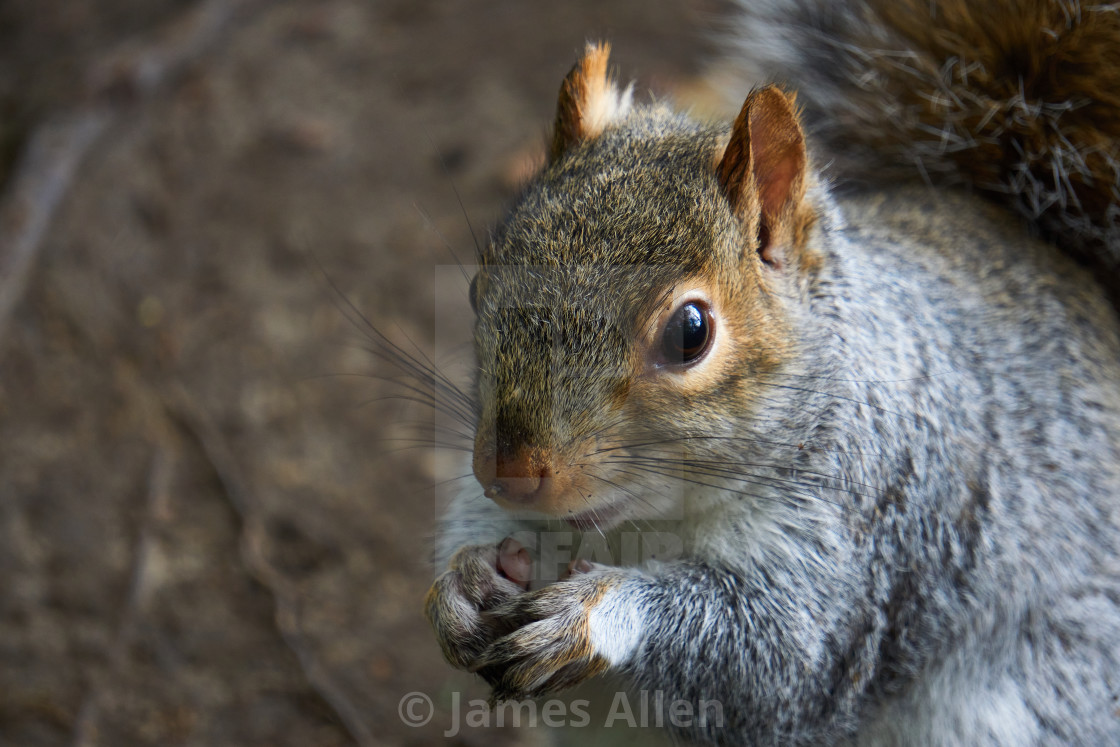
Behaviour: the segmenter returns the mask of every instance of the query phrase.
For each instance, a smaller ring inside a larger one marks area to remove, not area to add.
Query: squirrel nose
[[[546,448],[520,446],[510,451],[500,450],[494,455],[488,455],[475,461],[475,474],[484,488],[485,495],[492,499],[499,499],[510,502],[528,504],[547,490],[553,476],[552,461]]]

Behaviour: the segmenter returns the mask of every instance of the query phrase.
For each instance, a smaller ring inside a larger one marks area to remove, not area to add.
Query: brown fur
[[[788,356],[789,332],[767,305],[759,302],[757,294],[745,292],[741,284],[722,282],[716,277],[699,276],[683,280],[643,326],[652,331],[638,348],[633,366],[639,372],[648,365],[652,350],[660,342],[652,332],[661,329],[671,313],[682,304],[678,299],[696,292],[712,301],[717,313],[714,346],[706,361],[674,376],[658,371],[636,377],[632,392],[634,412],[649,410],[666,411],[682,399],[696,403],[697,409],[704,410],[705,394],[717,390],[747,367],[756,374],[770,373]],[[752,401],[751,382],[743,380],[740,394],[745,402]],[[756,267],[748,271],[760,284],[763,267],[756,261]],[[700,412],[705,417],[718,417],[718,411]]]
[[[756,221],[760,252],[765,261],[775,265],[779,258],[770,244],[790,241],[795,233],[790,221],[805,195],[807,160],[804,138],[794,105],[794,96],[786,94],[775,86],[768,86],[751,92],[732,126],[731,137],[717,168],[717,175],[733,211],[744,221]]]
[[[616,84],[609,78],[607,68],[610,50],[609,43],[589,43],[582,58],[576,64],[565,78],[561,85],[549,161],[554,161],[564,152],[579,142],[598,135],[610,119],[614,108],[622,103]]]
[[[1120,8],[1114,5],[1081,3],[1076,0],[932,0],[875,0],[839,7],[816,0],[797,0],[787,3],[743,4],[745,15],[733,57],[746,58],[750,76],[783,80],[801,92],[814,129],[838,161],[831,174],[841,180],[911,175],[917,170],[934,183],[964,182],[1016,207],[1048,235],[1073,253],[1094,258],[1113,271],[1120,269]],[[792,47],[797,51],[776,62],[771,61]],[[768,16],[763,24],[753,13]]]
[[[812,267],[806,242],[814,212],[805,197],[809,179],[805,140],[792,97],[771,86],[751,93],[728,138],[719,127],[695,125],[690,137],[675,131],[678,116],[657,107],[629,116],[627,99],[607,76],[607,48],[591,45],[560,88],[553,158],[522,197],[530,208],[519,206],[483,254],[472,297],[479,312],[477,346],[490,394],[482,397],[474,453],[475,472],[487,495],[504,508],[571,518],[597,517],[621,499],[602,485],[627,483],[616,460],[626,452],[617,446],[669,431],[698,431],[734,403],[745,411],[758,395],[757,375],[773,371],[790,352],[790,331],[775,308],[787,275],[780,265],[802,271]],[[712,346],[701,362],[678,370],[660,364],[661,335],[670,314],[693,292],[710,302],[716,322]],[[573,366],[593,373],[566,395],[565,375],[553,370],[554,353],[532,328],[570,340],[583,352]],[[589,262],[596,266],[595,291],[564,279]],[[581,410],[578,400],[600,385],[607,405]],[[622,206],[641,189],[650,193],[644,215]],[[688,216],[698,203],[704,205],[705,219],[663,223],[667,218]],[[603,193],[589,202],[583,184],[603,185]],[[617,338],[597,338],[590,332],[601,327],[617,329]],[[690,182],[687,194],[665,187]],[[687,413],[678,412],[682,396],[692,404]],[[540,264],[543,270],[523,273],[518,268]],[[565,283],[576,292],[556,291]]]

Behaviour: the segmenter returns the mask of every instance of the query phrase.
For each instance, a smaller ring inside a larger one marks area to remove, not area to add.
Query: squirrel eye
[[[691,363],[701,358],[708,348],[711,338],[712,320],[709,312],[705,305],[699,302],[691,302],[682,306],[674,312],[666,326],[662,338],[662,354],[666,363]]]
[[[478,309],[477,296],[477,288],[478,274],[476,274],[471,280],[468,294],[471,307],[473,311],[477,314]]]

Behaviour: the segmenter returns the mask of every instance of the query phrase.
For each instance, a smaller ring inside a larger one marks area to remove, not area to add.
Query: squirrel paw
[[[531,564],[527,551],[515,541],[507,538],[499,545],[466,546],[458,550],[449,562],[449,570],[436,579],[425,598],[425,613],[435,632],[445,657],[452,665],[462,669],[474,669],[481,654],[495,641],[512,630],[503,617],[486,614],[490,610],[524,593],[528,585]]]
[[[596,644],[596,627],[595,610],[607,594],[621,583],[623,573],[615,570],[578,561],[571,568],[572,576],[539,590],[513,597],[484,615],[514,630],[491,644],[471,668],[492,685],[491,703],[539,696],[565,689],[606,670],[611,662]]]

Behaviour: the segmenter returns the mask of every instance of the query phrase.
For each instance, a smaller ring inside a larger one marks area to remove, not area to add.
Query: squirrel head
[[[813,212],[806,206],[807,161],[804,140],[792,97],[771,86],[751,93],[731,128],[698,124],[660,104],[637,107],[607,74],[608,46],[591,44],[562,84],[549,161],[493,233],[471,287],[478,369],[476,385],[480,410],[474,450],[474,472],[487,495],[506,508],[531,510],[602,528],[624,520],[661,515],[677,501],[664,490],[667,476],[705,440],[730,432],[736,419],[750,415],[758,398],[752,378],[781,364],[791,349],[781,297],[791,280],[812,270],[814,254],[806,245]]]

